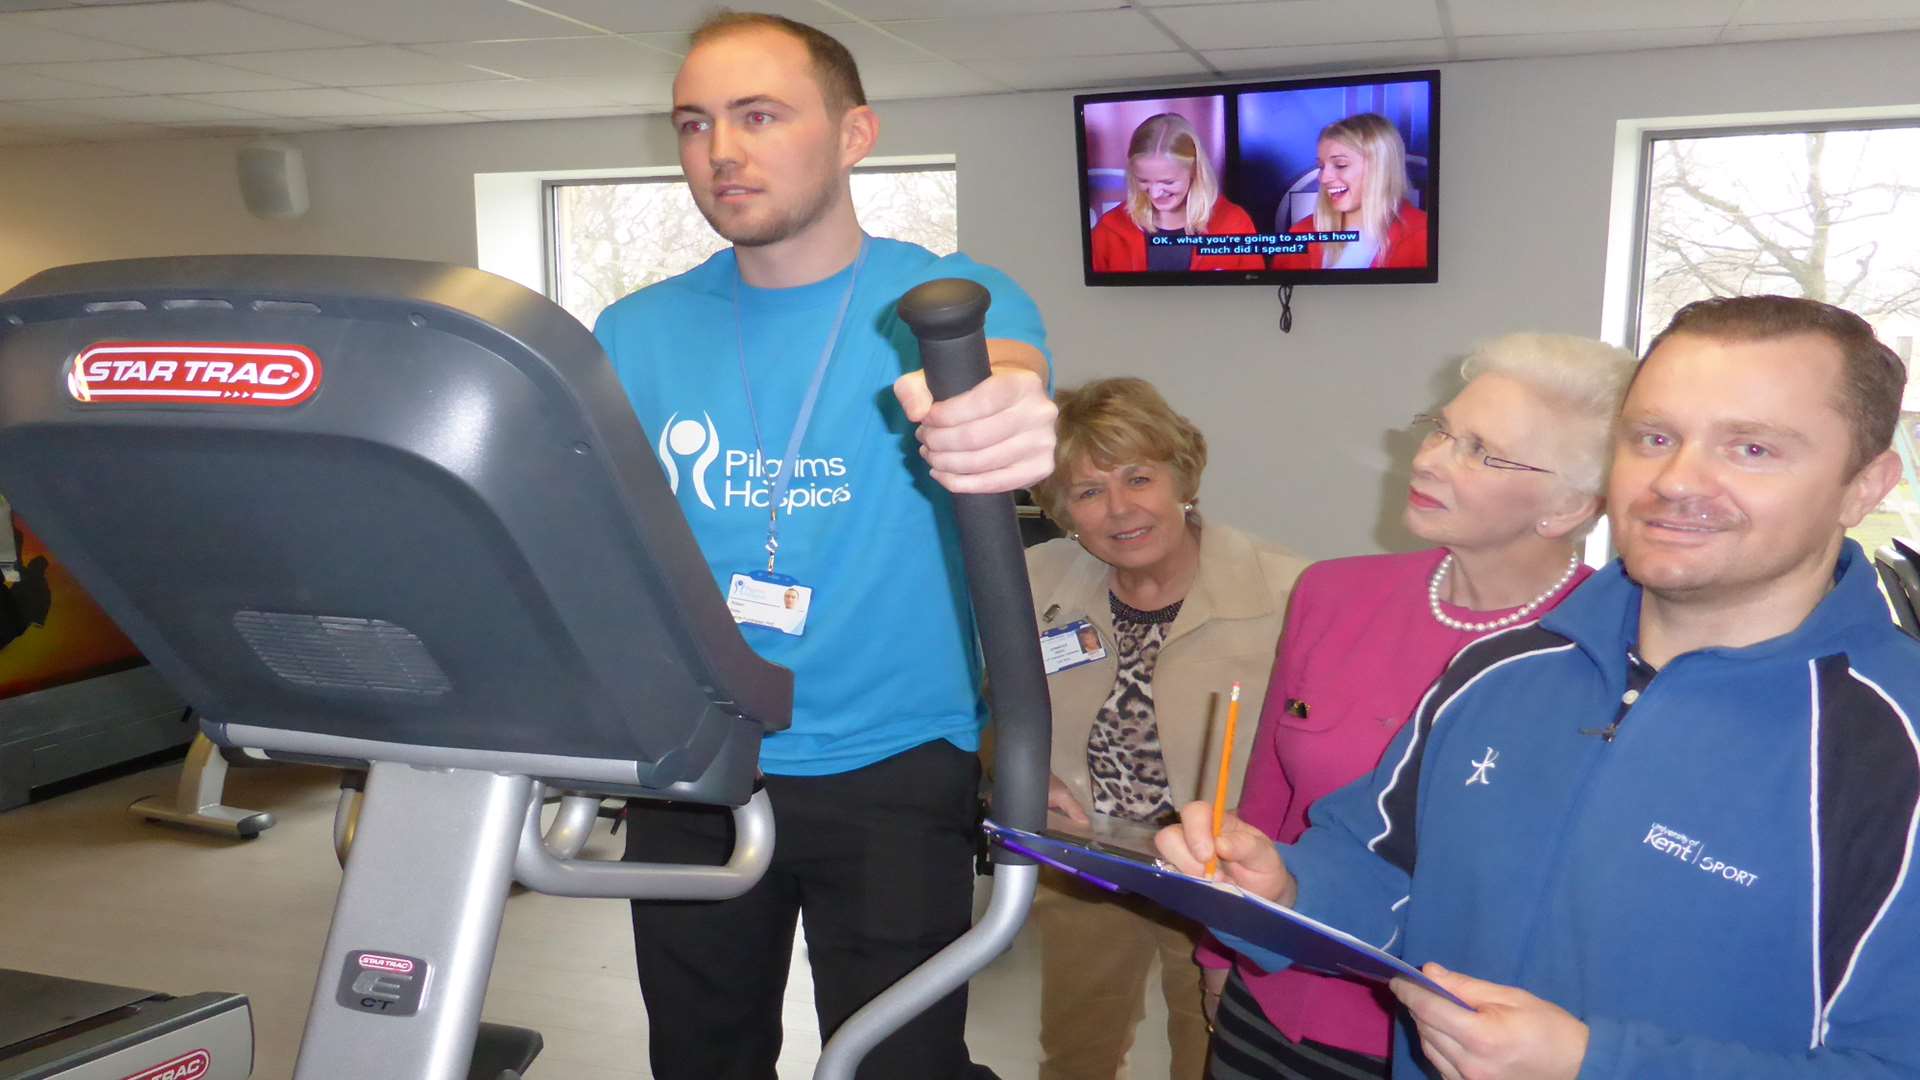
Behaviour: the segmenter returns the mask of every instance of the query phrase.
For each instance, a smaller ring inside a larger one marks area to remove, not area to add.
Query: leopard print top
[[[1113,616],[1117,673],[1110,694],[1098,712],[1088,739],[1087,755],[1094,812],[1153,824],[1169,820],[1175,813],[1160,744],[1152,695],[1152,679],[1157,659],[1168,630],[1181,608],[1179,602],[1153,612],[1137,610],[1110,593],[1108,598]]]

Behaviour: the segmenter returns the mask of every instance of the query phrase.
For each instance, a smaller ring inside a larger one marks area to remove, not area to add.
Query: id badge
[[[1045,673],[1051,675],[1106,658],[1108,654],[1095,627],[1089,620],[1082,619],[1042,632],[1040,641]]]
[[[737,624],[767,627],[794,636],[803,635],[814,589],[787,575],[764,571],[732,575],[728,592],[728,607]]]

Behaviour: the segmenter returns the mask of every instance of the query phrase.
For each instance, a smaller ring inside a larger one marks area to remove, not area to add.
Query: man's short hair
[[[1809,299],[1772,295],[1711,298],[1691,303],[1680,309],[1647,349],[1648,358],[1670,335],[1687,334],[1725,342],[1763,342],[1804,334],[1820,335],[1835,344],[1842,357],[1842,373],[1834,405],[1851,427],[1851,450],[1847,476],[1852,476],[1890,446],[1899,419],[1907,372],[1899,356],[1877,338],[1871,325],[1857,315],[1833,305]]]
[[[691,42],[694,47],[730,34],[756,29],[769,29],[787,34],[799,40],[807,49],[815,78],[822,92],[829,115],[838,118],[852,108],[866,105],[867,101],[856,63],[848,49],[839,40],[807,24],[773,14],[722,9],[709,17],[693,32]]]

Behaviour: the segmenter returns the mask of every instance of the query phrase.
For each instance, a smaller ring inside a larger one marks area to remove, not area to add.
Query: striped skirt
[[[1218,1008],[1206,1075],[1207,1080],[1377,1080],[1388,1076],[1388,1062],[1382,1059],[1352,1051],[1326,1046],[1309,1039],[1295,1042],[1270,1024],[1236,969],[1227,982]]]

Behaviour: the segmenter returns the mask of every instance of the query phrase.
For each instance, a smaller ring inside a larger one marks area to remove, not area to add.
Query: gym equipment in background
[[[0,969],[0,1078],[7,1080],[243,1080],[251,1074],[253,1049],[251,1014],[246,997],[218,992],[176,997],[149,991]]]

